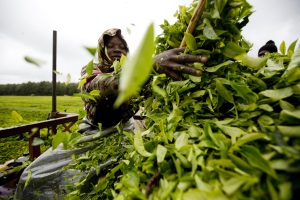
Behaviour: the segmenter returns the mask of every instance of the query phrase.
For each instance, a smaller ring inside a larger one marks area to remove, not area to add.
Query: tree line
[[[40,82],[30,82],[18,84],[0,84],[0,95],[4,96],[4,95],[25,96],[35,95],[38,96],[51,96],[52,94],[52,82],[44,81]],[[68,95],[72,95],[79,92],[78,87],[78,83],[70,83],[66,85],[65,83],[57,82],[56,85],[56,95],[59,96]]]

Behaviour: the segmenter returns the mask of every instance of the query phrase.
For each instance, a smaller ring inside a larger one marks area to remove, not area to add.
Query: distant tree
[[[41,82],[30,82],[18,84],[0,84],[0,95],[6,95],[25,96],[35,95],[38,96],[51,96],[52,94],[52,82],[43,81]],[[74,94],[74,93],[78,93],[78,83],[69,83],[67,86],[65,83],[57,82],[56,85],[56,95],[59,96],[68,95],[70,96]]]
[[[28,91],[29,93],[30,88],[28,88],[26,83],[21,83],[23,84],[17,84],[16,87],[15,93],[21,96],[21,95],[24,96],[22,95],[27,95]]]
[[[39,83],[37,89],[37,95],[43,96],[47,96],[51,95],[52,87],[51,83],[49,82],[43,81]]]
[[[16,84],[8,84],[5,90],[6,91],[8,95],[14,95],[16,92]]]
[[[58,82],[56,85],[56,95],[60,96],[64,95],[65,87],[66,87],[64,83]]]
[[[33,82],[28,82],[26,85],[28,89],[26,95],[36,95],[37,91],[37,84]]]
[[[78,83],[72,83],[68,84],[68,85],[65,89],[65,95],[67,95],[71,96],[75,93],[77,93],[80,91],[76,88],[78,87]]]

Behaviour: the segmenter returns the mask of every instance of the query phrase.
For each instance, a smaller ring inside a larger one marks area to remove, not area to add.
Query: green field
[[[0,96],[0,128],[15,126],[28,123],[46,120],[48,115],[52,112],[52,96]],[[22,156],[23,152],[28,152],[28,143],[27,138],[25,133],[23,138],[19,136],[15,136],[7,138],[0,138],[0,164],[8,160]],[[56,110],[59,112],[75,113],[79,114],[79,112],[83,110],[83,103],[80,97],[64,96],[58,96],[56,99]],[[14,121],[12,117],[12,111],[16,111],[23,118],[23,122]],[[40,146],[43,151],[51,146],[49,140],[45,140],[45,144]],[[47,129],[41,130],[41,138],[49,138]]]
[[[22,116],[24,120],[30,122],[39,121],[47,119],[48,114],[51,113],[52,107],[52,96],[0,96],[0,127],[5,128],[3,127],[8,127],[18,125],[15,121],[12,120],[11,116],[11,112],[14,111],[18,112]],[[83,109],[83,103],[80,97],[64,96],[58,96],[56,99],[56,109],[58,112],[79,113],[79,111]]]

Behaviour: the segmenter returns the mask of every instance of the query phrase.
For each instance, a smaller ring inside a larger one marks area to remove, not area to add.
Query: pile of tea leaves
[[[94,167],[99,175],[96,181],[90,182],[93,186],[86,190],[86,183],[90,181],[87,176],[79,183],[73,185],[75,189],[66,198],[112,199],[189,199],[295,199],[300,187],[300,102],[300,48],[295,49],[297,40],[286,48],[285,42],[281,43],[279,53],[266,54],[263,58],[254,58],[246,55],[252,45],[242,37],[242,29],[248,22],[252,13],[252,7],[246,0],[208,0],[195,31],[191,34],[185,32],[198,1],[194,1],[188,6],[180,6],[176,14],[177,20],[173,25],[165,20],[161,26],[163,33],[156,38],[156,53],[178,47],[185,35],[187,48],[186,53],[209,56],[208,63],[194,63],[194,67],[204,71],[203,76],[199,77],[185,75],[183,81],[174,81],[162,74],[153,74],[151,81],[152,95],[144,100],[141,105],[144,109],[146,127],[145,131],[134,134],[121,130],[113,138],[97,140],[99,147],[75,159],[72,168],[84,170]],[[114,162],[113,167],[103,170],[96,166],[108,159],[107,154]]]

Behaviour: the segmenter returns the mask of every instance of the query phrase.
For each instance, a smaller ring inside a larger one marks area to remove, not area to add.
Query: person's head
[[[112,65],[115,60],[120,60],[122,54],[126,56],[129,51],[129,49],[127,43],[121,33],[121,30],[116,28],[112,28],[114,29],[109,29],[105,31],[99,39],[98,42],[98,57],[101,69],[104,72],[108,72],[113,70],[114,69],[110,67]]]
[[[273,53],[278,51],[274,41],[270,40],[267,43],[259,49],[258,54],[259,57],[263,56],[267,53]]]

